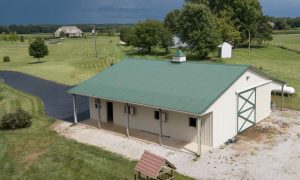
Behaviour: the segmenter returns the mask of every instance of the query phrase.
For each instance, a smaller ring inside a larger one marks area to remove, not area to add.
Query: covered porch
[[[159,134],[156,134],[140,130],[134,129],[129,129],[129,136],[127,133],[127,128],[108,122],[101,122],[101,131],[106,131],[113,134],[126,137],[140,141],[142,141],[148,143],[158,144],[159,145],[161,143],[161,146],[175,150],[191,154],[198,154],[199,148],[197,143],[189,142],[187,142],[180,140],[168,137],[162,136],[161,140],[162,142],[160,142]],[[97,120],[89,119],[82,121],[78,123],[80,124],[98,129],[99,129],[98,122]],[[212,147],[202,145],[201,148],[201,154],[208,152],[211,148]]]

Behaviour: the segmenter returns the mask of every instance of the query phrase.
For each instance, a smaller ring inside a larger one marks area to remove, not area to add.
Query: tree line
[[[289,17],[268,17],[269,21],[274,23],[274,29],[277,30],[287,30],[292,28],[292,29],[296,28],[300,28],[300,17],[291,18]]]
[[[250,34],[250,40],[260,43],[267,41],[272,40],[272,28],[268,22],[268,18],[264,16],[259,0],[185,0],[185,3],[182,9],[175,9],[167,14],[163,22],[152,20],[148,20],[139,23],[134,26],[121,29],[120,38],[129,45],[132,45],[148,52],[156,46],[166,46],[172,44],[172,38],[175,34],[180,37],[181,41],[188,44],[188,50],[202,57],[206,56],[210,53],[216,50],[219,43],[226,41],[234,45],[241,44],[248,41]]]
[[[63,25],[53,24],[46,24],[44,25],[0,25],[0,33],[4,33],[9,34],[7,33],[15,32],[19,34],[27,34],[46,33],[54,33],[58,28],[62,26]],[[95,25],[97,32],[102,33],[108,33],[106,34],[113,33],[119,33],[121,28],[128,25],[124,24],[98,24],[94,25],[90,24],[73,24],[73,25],[78,27],[79,28],[84,32],[91,32]]]

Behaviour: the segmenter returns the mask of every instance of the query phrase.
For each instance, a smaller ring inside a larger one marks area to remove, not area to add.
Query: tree
[[[133,26],[129,26],[127,27],[123,27],[120,31],[120,40],[124,41],[126,44],[126,45],[130,46],[128,45],[134,45],[136,40],[135,29]]]
[[[64,38],[66,35],[64,31],[61,31],[59,35],[60,38]]]
[[[272,28],[270,24],[269,25],[267,17],[262,17],[260,20],[258,29],[256,30],[259,32],[255,33],[258,35],[254,38],[257,39],[258,43],[262,43],[264,41],[272,41],[273,39],[272,32]]]
[[[161,47],[165,49],[165,52],[166,54],[169,53],[169,47],[173,45],[174,44],[173,40],[173,36],[171,32],[166,28],[165,27],[161,27],[161,32],[160,30],[161,34],[160,33],[161,44],[160,42]]]
[[[228,17],[235,28],[237,30],[241,33],[241,40],[244,41],[248,40],[248,34],[249,30],[250,30],[252,37],[258,37],[258,33],[262,32],[258,30],[260,27],[260,21],[263,16],[263,12],[259,0],[186,0],[187,3],[206,4],[211,10],[214,15],[218,17],[220,16],[220,13],[222,13],[226,12],[226,16]],[[266,30],[265,34],[269,32],[267,31]]]
[[[192,52],[196,53],[202,57],[206,57],[210,53],[216,50],[217,47],[221,40],[219,32],[217,29],[216,19],[213,15],[210,10],[206,5],[202,4],[197,4],[187,3],[181,12],[179,17],[180,35],[182,41],[187,43],[189,47]]]
[[[49,52],[48,49],[47,45],[46,45],[44,40],[41,38],[39,37],[35,39],[35,40],[30,43],[29,48],[29,55],[34,57],[38,59],[38,62],[40,62],[40,58],[42,58],[48,55]]]
[[[177,34],[178,32],[178,23],[177,25],[178,20],[177,20],[180,13],[180,10],[176,9],[172,11],[167,14],[164,20],[164,25],[168,30],[174,34]]]
[[[25,39],[23,35],[20,36],[20,41],[23,42],[25,42]]]
[[[228,42],[232,44],[233,45],[241,41],[241,33],[235,28],[233,23],[231,21],[226,14],[226,12],[220,12],[218,17],[217,18],[217,23],[218,29],[220,33],[222,41],[224,42]]]
[[[138,48],[140,48],[147,51],[149,53],[151,52],[152,48],[156,46],[160,43],[161,33],[162,32],[160,32],[163,26],[161,22],[156,20],[146,20],[143,22],[139,23],[135,26],[134,31],[136,39],[133,45]]]

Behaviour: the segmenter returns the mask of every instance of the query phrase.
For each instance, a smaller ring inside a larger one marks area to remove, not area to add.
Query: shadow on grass
[[[267,47],[263,44],[252,44],[251,47],[251,49],[260,49],[265,48]],[[242,48],[248,49],[249,45],[248,47],[248,44],[244,44],[240,45],[236,47],[235,48],[235,49]]]
[[[171,60],[176,51],[176,49],[169,49],[171,50],[167,53],[164,51],[160,49],[156,49],[150,52],[142,51],[134,49],[127,49],[123,51],[126,55],[126,56],[134,58],[157,59],[167,59]],[[219,58],[213,53],[206,57],[202,57],[196,54],[188,52],[189,51],[184,51],[184,52],[187,56],[187,61],[194,62],[201,62],[206,61],[204,62],[210,61],[216,63],[224,63],[224,61],[223,60]]]
[[[38,61],[36,62],[31,62],[27,64],[37,64],[46,63],[48,61]]]
[[[152,56],[169,56],[171,57],[172,56],[169,51],[167,54],[166,52],[158,51],[153,51],[149,52],[136,50],[126,50],[125,53],[127,56],[147,56],[145,55]]]

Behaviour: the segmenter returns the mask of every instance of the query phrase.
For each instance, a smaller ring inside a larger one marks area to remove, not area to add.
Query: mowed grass
[[[300,97],[298,92],[300,91],[300,72],[299,74],[300,66],[300,54],[295,52],[272,46],[264,46],[260,48],[256,48],[252,49],[251,53],[249,54],[247,49],[235,49],[233,55],[233,59],[228,60],[224,60],[225,63],[242,64],[248,64],[260,69],[264,72],[276,78],[287,82],[287,85],[295,88],[297,93],[290,98],[285,97],[285,107],[293,109],[300,110]],[[280,104],[280,97],[277,96],[273,97],[278,107]]]
[[[293,50],[300,52],[300,34],[290,34],[286,35],[275,35],[273,36],[273,40],[270,44]]]
[[[128,178],[133,180],[134,167],[137,162],[128,160],[115,154],[108,152],[96,147],[78,143],[72,140],[67,139],[59,135],[50,129],[51,124],[55,121],[44,116],[43,105],[38,98],[23,93],[0,83],[0,116],[3,116],[5,113],[12,112],[18,107],[22,107],[33,115],[33,124],[31,128],[11,131],[6,131],[0,130],[0,180],[13,179],[99,179],[107,180]],[[176,179],[190,179],[176,173]]]
[[[97,47],[98,57],[95,57],[94,42],[92,38],[84,39],[65,39],[60,42],[62,43],[53,43],[53,39],[48,41],[49,55],[41,59],[42,63],[36,63],[37,60],[28,55],[28,42],[23,43],[19,42],[8,42],[0,41],[0,70],[8,70],[17,71],[33,75],[42,78],[64,84],[69,85],[73,85],[77,84],[108,67],[113,63],[115,63],[123,57],[123,53],[118,46],[119,38],[115,37],[97,37]],[[3,63],[2,58],[4,56],[10,56],[12,62],[8,63]]]

